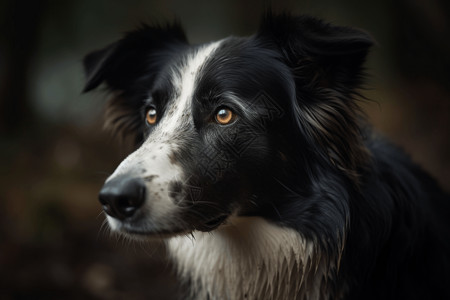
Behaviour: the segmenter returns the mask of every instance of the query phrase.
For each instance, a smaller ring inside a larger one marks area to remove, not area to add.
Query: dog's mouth
[[[168,238],[188,233],[188,231],[184,230],[168,230],[152,231],[148,231],[136,229],[132,228],[134,229],[123,229],[123,232],[140,237],[147,237],[152,238],[154,237],[160,239]]]
[[[198,230],[204,232],[208,232],[213,230],[217,228],[224,223],[227,219],[229,215],[227,214],[221,214],[221,215],[214,217],[205,222],[202,222],[191,229],[185,228],[163,229],[158,230],[158,229],[149,230],[146,228],[138,226],[135,224],[126,223],[122,223],[116,230],[120,231],[127,234],[145,237],[145,236],[149,237],[168,238],[176,236],[185,234],[189,234],[193,230]]]

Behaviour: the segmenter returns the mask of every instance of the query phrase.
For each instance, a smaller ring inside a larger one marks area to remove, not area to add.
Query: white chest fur
[[[168,248],[170,254],[177,264],[178,271],[180,276],[191,279],[193,292],[200,299],[227,299],[328,299],[331,295],[327,283],[334,265],[331,261],[320,255],[312,242],[306,242],[297,231],[272,224],[262,218],[254,217],[234,218],[211,233],[194,232],[192,237],[182,236],[168,240]]]

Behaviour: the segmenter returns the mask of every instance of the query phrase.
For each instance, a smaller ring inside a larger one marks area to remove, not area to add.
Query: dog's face
[[[208,44],[190,46],[178,25],[163,27],[144,27],[128,34],[125,38],[106,48],[88,55],[84,60],[88,78],[86,92],[105,82],[113,94],[107,113],[107,124],[126,135],[134,135],[137,139],[137,150],[128,156],[107,180],[99,196],[112,229],[125,233],[143,235],[169,235],[187,233],[193,230],[211,231],[219,226],[232,214],[267,214],[274,205],[271,201],[287,179],[294,175],[306,185],[311,169],[308,159],[323,160],[351,176],[359,154],[348,160],[341,151],[353,139],[355,144],[347,155],[358,150],[359,142],[356,131],[353,104],[346,100],[359,82],[360,66],[371,43],[370,38],[361,32],[328,25],[311,18],[273,17],[268,15],[256,35],[246,38],[229,38]],[[337,121],[349,123],[347,128],[339,130]],[[328,99],[330,91],[339,91]],[[295,174],[290,171],[295,164],[297,170]]]

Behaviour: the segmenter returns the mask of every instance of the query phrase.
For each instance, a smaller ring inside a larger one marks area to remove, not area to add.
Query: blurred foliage
[[[370,76],[365,95],[376,102],[364,103],[364,108],[376,127],[400,145],[437,178],[446,189],[450,191],[450,90],[450,2],[443,0],[341,0],[285,0],[272,3],[257,0],[243,1],[173,1],[131,0],[127,1],[49,0],[5,0],[0,2],[0,152],[1,156],[0,181],[0,299],[172,299],[177,292],[177,284],[164,257],[163,246],[157,242],[145,244],[128,243],[107,234],[96,195],[104,180],[130,149],[120,146],[106,133],[101,130],[102,94],[80,95],[84,79],[81,61],[85,54],[114,41],[141,22],[163,22],[177,17],[184,26],[191,42],[198,43],[233,35],[249,35],[256,29],[261,14],[267,7],[297,13],[308,13],[339,24],[359,27],[371,32],[378,42],[378,46],[374,48],[367,64]]]

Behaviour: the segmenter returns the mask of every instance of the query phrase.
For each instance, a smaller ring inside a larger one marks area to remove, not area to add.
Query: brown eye
[[[218,124],[225,125],[230,123],[235,120],[235,115],[230,109],[226,108],[222,108],[218,110],[215,117]]]
[[[146,122],[150,125],[154,125],[156,123],[157,119],[157,113],[155,108],[151,108],[147,111],[146,116]]]

